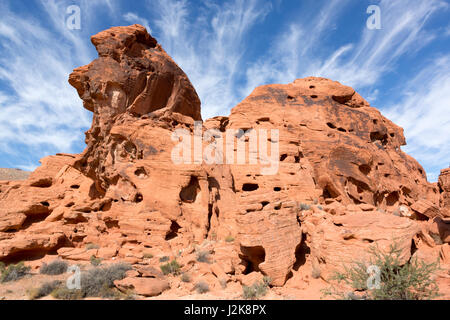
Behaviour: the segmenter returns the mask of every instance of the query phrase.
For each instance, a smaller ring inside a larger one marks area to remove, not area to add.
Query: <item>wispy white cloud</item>
[[[289,82],[297,78],[307,76],[322,76],[337,80],[354,87],[361,88],[375,84],[379,79],[393,68],[393,64],[406,54],[412,55],[432,41],[436,35],[432,32],[427,31],[424,27],[430,16],[442,9],[448,8],[448,4],[441,0],[422,1],[418,0],[382,0],[379,4],[381,10],[382,30],[369,30],[365,25],[361,26],[361,38],[338,48],[328,56],[318,56],[315,49],[323,47],[322,35],[325,31],[329,32],[344,9],[349,5],[349,1],[328,1],[317,13],[313,19],[298,19],[305,22],[290,24],[282,35],[277,38],[270,52],[248,70],[248,85],[246,89],[247,93],[258,83]]]
[[[385,114],[395,122],[402,126],[405,130],[408,145],[403,149],[416,158],[420,162],[427,165],[429,169],[429,180],[435,180],[440,168],[447,167],[450,161],[450,68],[450,55],[446,55],[435,59],[405,85],[403,96],[399,103],[386,108]]]
[[[340,13],[345,9],[348,4],[348,0],[332,0],[327,2],[324,6],[318,8],[312,18],[306,16],[304,12],[299,12],[298,22],[288,24],[284,32],[280,35],[276,36],[274,41],[270,45],[266,54],[247,69],[247,86],[241,91],[245,95],[249,94],[257,85],[272,83],[287,83],[299,78],[308,73],[307,69],[313,64],[316,68],[325,67],[333,63],[341,55],[352,48],[351,44],[339,49],[321,66],[315,58],[314,50],[320,47],[321,39],[326,32],[333,27]]]
[[[204,118],[226,113],[239,101],[241,97],[235,80],[242,71],[242,58],[246,48],[245,39],[252,27],[263,20],[271,8],[270,3],[253,0],[236,0],[218,4],[211,1],[205,1],[204,6],[195,9],[201,13],[194,19],[190,19],[194,7],[190,7],[188,1],[159,1],[150,1],[150,9],[157,12],[157,18],[152,22],[158,34],[158,39],[165,49],[183,69],[188,75],[200,96],[202,103],[202,114]]]
[[[0,143],[3,153],[10,153],[15,154],[22,152],[20,146],[25,146],[28,152],[34,156],[54,153],[55,151],[66,152],[73,152],[76,144],[83,140],[83,131],[90,125],[90,114],[82,108],[76,92],[67,82],[68,75],[74,67],[87,63],[91,59],[86,46],[75,33],[70,33],[64,24],[64,16],[65,10],[59,10],[64,2],[43,1],[42,6],[47,15],[47,21],[51,22],[53,26],[52,32],[46,29],[38,20],[27,17],[21,17],[4,7],[0,27],[1,49],[2,54],[0,58],[0,79],[6,86],[2,89],[0,103]],[[15,166],[30,166],[28,156],[24,155]],[[38,164],[35,159],[34,165]]]
[[[141,17],[134,13],[130,12],[127,13],[123,15],[123,19],[129,23],[134,24],[139,24],[145,27],[149,33],[152,33],[152,30],[149,25],[149,21],[146,19]]]

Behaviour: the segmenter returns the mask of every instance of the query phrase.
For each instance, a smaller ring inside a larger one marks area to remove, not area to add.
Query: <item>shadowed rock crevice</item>
[[[190,180],[188,185],[182,188],[179,195],[181,200],[184,202],[188,203],[192,203],[196,201],[197,196],[200,191],[200,187],[199,182],[197,177],[193,176],[191,176]]]
[[[241,245],[240,250],[241,254],[240,255],[241,260],[242,258],[242,263],[246,266],[243,274],[248,274],[255,271],[260,272],[261,271],[259,267],[261,263],[265,262],[265,257],[266,255],[265,250],[262,246],[246,247]]]

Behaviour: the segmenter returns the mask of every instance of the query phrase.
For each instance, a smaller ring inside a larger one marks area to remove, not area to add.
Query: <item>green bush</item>
[[[253,285],[249,286],[243,286],[243,298],[249,300],[259,299],[260,298],[266,295],[267,291],[268,288],[271,280],[267,277],[264,277],[262,281],[258,282],[255,282]]]
[[[185,273],[183,273],[181,277],[181,281],[187,283],[191,282],[191,278],[189,274]]]
[[[47,296],[52,293],[55,289],[59,288],[62,284],[62,282],[58,280],[54,280],[56,281],[45,282],[47,283],[42,284],[39,288],[33,289],[29,291],[29,295],[30,299],[39,299],[39,298]]]
[[[83,296],[81,290],[75,290],[69,289],[64,286],[60,286],[62,287],[57,288],[51,292],[51,294],[54,298],[62,300],[78,300],[83,299]]]
[[[90,258],[90,261],[91,265],[95,266],[99,266],[101,264],[102,260],[99,258],[98,258],[94,255],[93,254]]]
[[[197,283],[196,282],[195,287],[196,291],[200,294],[202,294],[208,292],[210,290],[209,286],[206,282],[202,281],[201,281]]]
[[[172,274],[176,275],[179,274],[179,270],[181,267],[176,260],[172,260],[172,261],[166,264],[161,265],[160,268],[164,275]]]
[[[57,299],[68,300],[75,300],[82,299],[86,297],[91,297],[112,298],[116,299],[129,297],[127,295],[123,295],[115,289],[114,281],[123,279],[126,275],[126,272],[132,268],[131,265],[124,263],[119,263],[108,266],[93,268],[81,274],[81,289],[69,289],[62,283],[54,289],[51,293],[52,296]]]
[[[1,270],[0,282],[2,283],[11,281],[15,281],[20,279],[27,275],[30,269],[30,267],[25,266],[23,262],[20,262],[14,265],[12,264],[7,267],[3,267]]]
[[[154,255],[150,253],[144,253],[143,256],[144,259],[150,259],[154,257]]]
[[[160,258],[159,261],[162,262],[166,262],[170,260],[171,259],[167,256],[164,256]]]
[[[387,253],[382,252],[376,247],[371,247],[370,250],[371,257],[369,262],[356,262],[350,267],[345,267],[345,271],[341,272],[335,272],[331,279],[332,283],[331,287],[323,291],[324,295],[342,299],[353,299],[358,298],[374,300],[425,300],[435,298],[439,296],[439,290],[433,276],[439,268],[438,262],[432,263],[427,263],[416,258],[412,258],[407,262],[403,264],[400,259],[401,251],[395,242],[389,249]],[[369,289],[371,282],[367,280],[372,276],[368,272],[368,266],[376,266],[379,270],[379,285]],[[358,297],[354,292],[347,292],[341,288],[344,287],[351,287],[353,291],[361,292]]]
[[[122,263],[119,263],[105,267],[95,268],[89,270],[81,275],[81,292],[83,297],[99,297],[110,298],[115,297],[114,284],[114,280],[120,280],[124,278],[126,274],[126,272],[132,268],[129,264]]]
[[[233,236],[230,235],[226,237],[225,240],[226,242],[230,243],[234,241],[235,240]]]
[[[88,250],[94,249],[98,249],[100,248],[99,245],[92,243],[88,243],[85,248]]]
[[[299,209],[303,211],[305,210],[309,210],[311,207],[311,206],[305,203],[300,203],[299,205]]]
[[[51,275],[59,275],[65,273],[67,270],[68,266],[67,262],[60,260],[56,260],[48,264],[44,263],[43,264],[40,269],[40,273],[42,274]]]

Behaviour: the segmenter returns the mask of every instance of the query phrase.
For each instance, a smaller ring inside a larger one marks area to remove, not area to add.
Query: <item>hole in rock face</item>
[[[389,206],[394,206],[399,200],[399,196],[398,192],[391,192],[386,198],[386,205]]]
[[[135,203],[139,203],[143,201],[143,195],[141,193],[137,193],[134,200]]]
[[[43,212],[41,213],[28,216],[27,216],[20,229],[25,229],[29,228],[32,224],[40,222],[44,220],[50,215],[50,212],[48,210],[47,212]]]
[[[313,99],[315,99],[319,97],[316,95],[313,95],[309,96]]]
[[[165,239],[165,240],[169,240],[173,239],[178,236],[178,232],[181,227],[176,221],[172,220],[171,223],[170,229],[168,233],[166,234]]]
[[[241,252],[240,256],[242,260],[246,262],[246,268],[244,272],[244,274],[248,274],[254,271],[259,272],[260,272],[259,265],[265,261],[265,251],[263,247],[262,246],[258,246],[250,247],[240,246]]]
[[[333,129],[336,129],[336,127],[333,123],[329,122],[328,121],[327,126]]]
[[[295,252],[295,262],[293,268],[296,272],[302,266],[306,263],[307,258],[310,254],[310,249],[306,242],[306,234],[303,234],[301,243],[297,245]]]
[[[314,89],[315,87],[316,86],[313,85],[309,86],[310,89]]]
[[[197,196],[200,191],[200,187],[199,182],[197,177],[193,176],[191,176],[190,181],[188,185],[182,188],[179,195],[181,200],[184,202],[188,203],[192,203],[196,201]]]
[[[261,203],[263,207],[263,208],[269,204],[269,202],[267,201],[262,201]]]
[[[341,127],[337,129],[338,131],[343,132],[347,132],[347,130],[343,128],[342,129]]]
[[[324,199],[331,199],[336,198],[340,195],[337,192],[333,191],[333,189],[327,185],[327,186],[324,187],[322,195]]]
[[[78,189],[81,187],[78,185],[71,185],[70,188],[73,189]]]
[[[134,173],[138,178],[143,179],[147,178],[148,176],[147,172],[146,172],[145,168],[141,167],[140,167],[136,169]]]
[[[49,202],[45,201],[41,202],[42,205],[46,207],[49,207],[50,206]]]
[[[281,187],[274,187],[274,189],[272,189],[276,192],[277,192],[281,191]]]
[[[287,158],[287,154],[282,154],[280,157],[280,161],[283,161]]]
[[[364,164],[359,166],[359,170],[365,175],[367,176],[371,171],[371,167],[368,165]]]
[[[414,239],[412,239],[411,242],[411,247],[410,252],[411,256],[414,255],[414,254],[418,249],[415,243]]]
[[[52,178],[43,178],[33,182],[31,185],[32,187],[43,188],[48,188],[52,186]]]
[[[294,100],[294,97],[293,97],[289,95],[287,97],[288,100]]]
[[[259,188],[258,184],[250,183],[246,183],[242,186],[242,190],[248,192],[257,190]]]
[[[388,139],[387,134],[383,134],[377,131],[378,132],[371,132],[370,134],[370,138],[371,142],[379,141],[383,144],[381,145],[386,145],[388,141],[386,140]]]

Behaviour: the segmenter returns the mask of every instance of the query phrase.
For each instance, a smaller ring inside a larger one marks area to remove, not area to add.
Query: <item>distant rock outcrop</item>
[[[394,241],[399,241],[405,261],[424,248],[432,248],[437,258],[449,240],[445,218],[450,216],[450,170],[443,170],[438,185],[427,182],[424,170],[419,163],[399,148],[406,143],[402,129],[387,119],[351,88],[329,79],[310,77],[285,85],[266,85],[257,88],[225,117],[217,117],[204,121],[201,130],[222,133],[241,129],[247,131],[242,140],[249,149],[252,133],[260,129],[278,130],[278,136],[267,137],[270,143],[279,143],[276,174],[261,174],[262,160],[259,153],[254,164],[216,163],[174,164],[171,153],[178,142],[172,138],[177,128],[195,134],[197,121],[201,121],[199,98],[189,79],[141,25],[109,28],[91,38],[100,57],[88,65],[75,69],[69,79],[83,101],[85,108],[93,112],[92,126],[86,133],[87,148],[79,155],[60,154],[43,159],[39,168],[25,181],[0,182],[0,260],[9,261],[55,254],[72,261],[88,261],[92,255],[106,260],[115,259],[142,264],[149,249],[155,255],[178,256],[186,271],[192,267],[192,244],[202,244],[206,239],[218,242],[208,250],[215,257],[210,271],[202,271],[206,278],[233,277],[238,281],[255,272],[270,277],[272,286],[282,286],[300,268],[307,263],[326,274],[346,262],[365,257],[369,245],[378,244],[383,249]],[[169,287],[163,279],[146,280],[132,277],[119,283],[121,288],[137,287],[148,296],[158,295]],[[158,282],[158,289],[147,291],[146,282]],[[440,254],[444,263],[450,263],[448,255]],[[100,248],[85,248],[88,243],[95,243]]]

